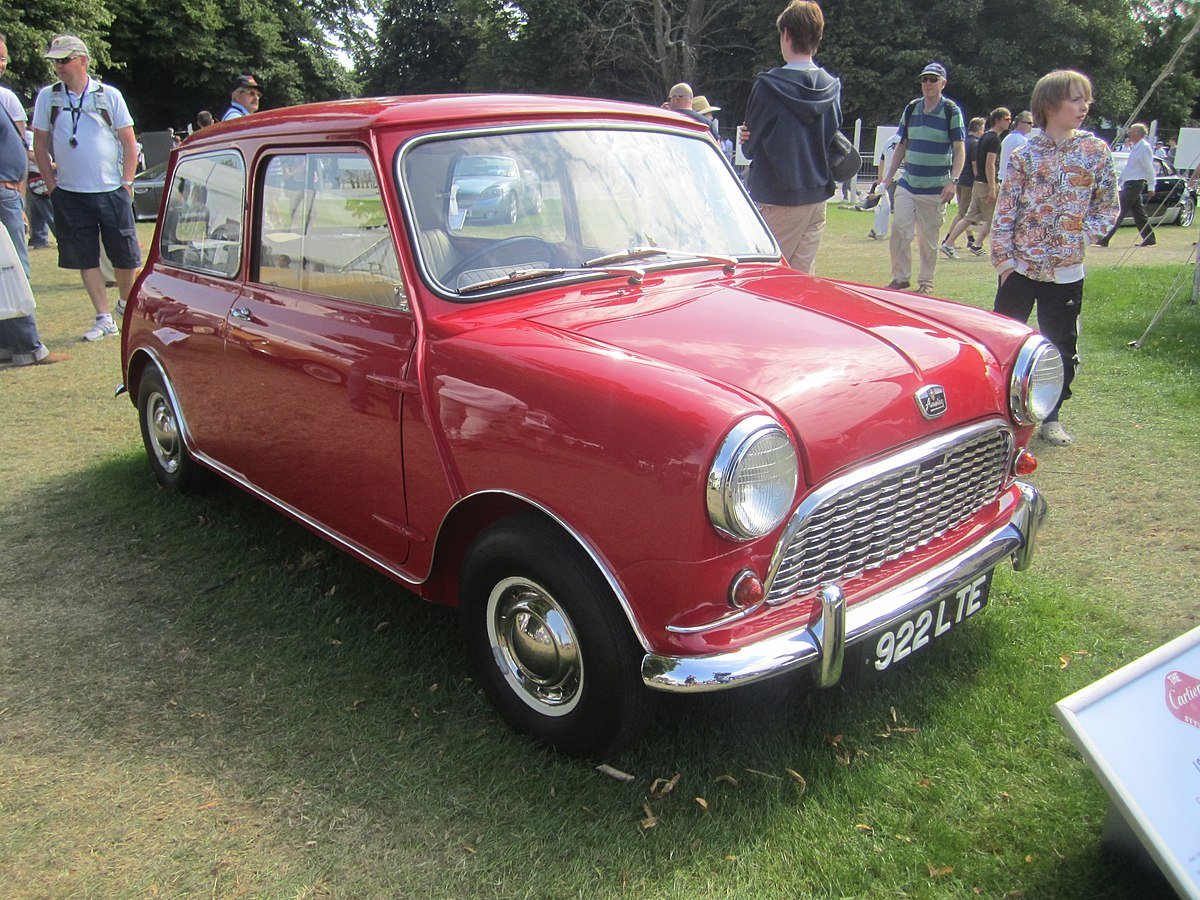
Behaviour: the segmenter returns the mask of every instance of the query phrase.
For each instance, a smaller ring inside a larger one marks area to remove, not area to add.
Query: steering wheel
[[[524,235],[506,238],[486,246],[470,254],[449,270],[442,278],[443,283],[450,285],[463,273],[473,268],[480,268],[476,264],[506,249],[527,245],[532,250],[536,249],[538,255],[527,256],[528,260],[543,260],[548,264],[552,262],[556,255],[554,247],[546,241],[532,236]]]

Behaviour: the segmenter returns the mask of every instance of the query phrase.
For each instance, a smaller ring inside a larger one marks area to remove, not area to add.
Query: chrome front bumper
[[[821,614],[812,625],[730,652],[697,657],[675,657],[647,654],[642,661],[642,678],[648,687],[669,692],[698,692],[720,690],[756,682],[807,665],[818,665],[817,680],[823,687],[835,684],[840,677],[845,648],[943,598],[1010,558],[1015,570],[1022,571],[1030,565],[1038,531],[1047,513],[1047,502],[1034,487],[1018,481],[1021,499],[1010,521],[953,558],[869,600],[847,609],[842,591],[834,584],[821,591]]]

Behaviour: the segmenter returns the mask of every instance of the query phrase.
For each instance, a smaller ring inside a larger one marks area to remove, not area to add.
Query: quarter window
[[[313,153],[274,156],[267,162],[262,193],[258,280],[263,284],[394,308],[407,308],[406,297],[377,179],[368,158],[357,153]]]
[[[241,156],[233,151],[180,160],[174,172],[164,213],[160,237],[160,256],[167,262],[189,270],[227,278],[235,277],[241,266],[244,207],[245,172]]]

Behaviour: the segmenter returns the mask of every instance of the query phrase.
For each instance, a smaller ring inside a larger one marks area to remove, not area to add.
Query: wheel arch
[[[471,546],[479,536],[503,520],[517,515],[528,514],[556,531],[567,541],[576,546],[590,561],[615,597],[633,635],[642,648],[649,652],[650,646],[620,583],[602,554],[561,516],[531,498],[509,491],[494,490],[479,492],[461,499],[448,511],[438,531],[430,573],[424,584],[426,594],[449,605],[458,606],[464,564]]]

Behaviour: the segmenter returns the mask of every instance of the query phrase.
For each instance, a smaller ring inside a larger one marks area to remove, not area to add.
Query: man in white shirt
[[[1120,213],[1115,227],[1097,244],[1107,247],[1123,220],[1131,214],[1142,239],[1140,246],[1153,246],[1157,241],[1148,221],[1142,199],[1144,190],[1151,193],[1155,190],[1156,168],[1152,149],[1146,139],[1148,129],[1144,124],[1136,123],[1129,129],[1129,156],[1119,179],[1120,191]]]
[[[1026,143],[1033,126],[1033,120],[1032,113],[1027,110],[1019,113],[1013,129],[1002,139],[997,172],[997,181],[1003,182],[1009,159],[1013,151]]]
[[[33,123],[35,155],[53,206],[58,240],[59,268],[78,270],[95,311],[95,323],[83,334],[83,340],[94,341],[119,332],[110,312],[104,278],[100,268],[100,240],[113,266],[120,297],[118,312],[123,309],[141,261],[131,201],[137,162],[137,148],[132,119],[121,92],[88,76],[89,52],[83,41],[74,35],[55,36],[44,56],[53,62],[59,81],[42,89],[36,98]]]

